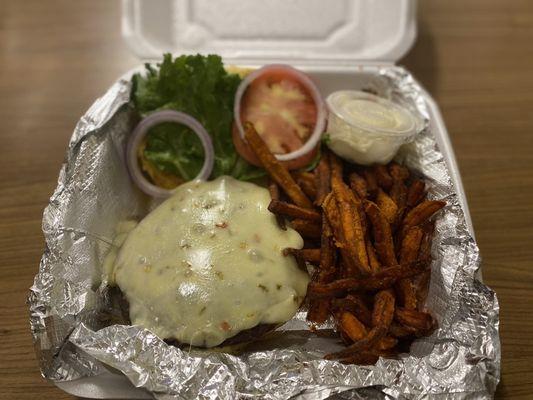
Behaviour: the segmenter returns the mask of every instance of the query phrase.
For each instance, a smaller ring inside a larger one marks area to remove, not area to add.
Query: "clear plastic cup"
[[[393,158],[402,144],[413,141],[415,137],[423,128],[423,120],[409,110],[389,100],[365,92],[345,90],[332,93],[325,101],[329,110],[327,130],[329,137],[328,147],[339,156],[349,161],[362,165],[381,164],[386,164]]]

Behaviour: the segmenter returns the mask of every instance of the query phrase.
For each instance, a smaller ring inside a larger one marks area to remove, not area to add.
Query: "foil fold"
[[[306,327],[304,313],[300,313],[282,327],[269,339],[239,356],[216,352],[181,349],[169,345],[147,330],[118,323],[113,318],[120,313],[101,281],[101,269],[106,255],[113,247],[114,229],[119,221],[144,216],[150,207],[145,198],[131,183],[124,162],[125,142],[137,119],[129,101],[131,85],[127,79],[119,80],[79,121],[72,136],[66,158],[59,175],[58,185],[42,217],[46,247],[29,296],[31,330],[43,377],[58,382],[96,376],[110,370],[124,374],[134,385],[148,390],[158,399],[179,399],[188,398],[211,399],[259,398],[264,399],[358,399],[375,398],[390,399],[431,397],[460,399],[465,398],[490,398],[495,390],[500,374],[499,307],[495,294],[479,280],[480,254],[474,239],[468,229],[464,214],[443,156],[437,145],[429,124],[430,115],[420,86],[407,71],[399,67],[372,69],[373,78],[364,86],[403,104],[424,117],[426,128],[413,143],[404,146],[396,158],[427,179],[430,197],[446,199],[447,205],[437,220],[432,252],[434,257],[427,305],[439,321],[439,327],[431,336],[415,340],[409,354],[403,354],[397,359],[380,359],[375,366],[346,365],[322,359],[323,355],[338,348],[337,340],[314,336]]]

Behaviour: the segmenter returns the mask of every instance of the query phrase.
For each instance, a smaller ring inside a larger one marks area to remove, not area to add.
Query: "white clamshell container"
[[[257,67],[270,63],[290,64],[309,73],[318,85],[324,97],[337,90],[360,89],[378,73],[379,67],[392,65],[410,49],[416,38],[416,0],[270,0],[266,1],[252,0],[245,1],[229,0],[122,0],[122,33],[126,42],[141,62],[158,61],[165,52],[180,54],[212,53],[221,54],[225,63],[245,67]],[[126,377],[109,372],[95,377],[56,383],[59,388],[75,396],[98,399],[152,399],[152,395],[144,389],[135,388]],[[473,229],[464,191],[451,143],[438,106],[428,93],[424,92],[430,119],[430,127],[444,156],[471,233]],[[131,76],[132,70],[123,76]]]

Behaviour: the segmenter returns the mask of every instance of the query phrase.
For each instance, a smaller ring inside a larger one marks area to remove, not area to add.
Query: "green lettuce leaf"
[[[231,175],[240,180],[251,180],[265,175],[264,170],[251,165],[239,156],[234,147],[231,135],[233,112],[234,96],[241,79],[238,75],[227,73],[219,56],[185,55],[173,59],[170,54],[165,54],[163,61],[155,67],[146,63],[146,72],[142,74],[135,74],[133,78],[132,99],[137,110],[143,117],[156,110],[171,109],[184,112],[193,116],[203,125],[212,138],[215,154],[215,161],[211,179],[222,175]],[[204,157],[202,145],[196,135],[184,126],[171,123],[163,123],[149,130],[144,156],[160,170],[174,174],[188,180],[193,179],[200,171]]]

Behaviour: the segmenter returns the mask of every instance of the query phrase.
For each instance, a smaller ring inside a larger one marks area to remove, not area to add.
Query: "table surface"
[[[419,2],[419,33],[416,45],[399,63],[407,66],[436,99],[444,115],[461,171],[476,234],[483,258],[483,278],[498,294],[501,307],[502,379],[497,392],[497,398],[531,398],[533,390],[533,319],[528,315],[533,300],[533,2],[529,0],[424,0]],[[1,0],[0,5],[0,366],[0,399],[73,398],[40,378],[29,332],[26,298],[44,247],[41,225],[42,212],[55,186],[69,137],[77,120],[97,97],[122,73],[138,63],[126,47],[120,35],[120,2],[107,0],[24,0]]]

